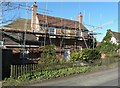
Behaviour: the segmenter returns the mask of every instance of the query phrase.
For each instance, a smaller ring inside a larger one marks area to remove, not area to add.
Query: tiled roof
[[[118,41],[120,42],[120,32],[113,32],[112,30],[113,35],[117,40]]]
[[[39,24],[44,25],[46,22],[46,18],[47,20],[47,24],[50,26],[62,27],[75,28],[79,28],[79,25],[82,30],[87,30],[87,29],[83,24],[78,22],[78,21],[66,19],[57,17],[49,16],[41,14],[37,14],[38,20],[39,20]]]
[[[4,40],[4,45],[19,45],[19,43],[15,42],[15,41],[8,37],[5,37]]]
[[[7,25],[5,25],[5,27],[12,28],[17,30],[21,30],[24,31],[25,27],[25,25],[26,19],[22,18],[19,18],[15,20],[14,21]],[[27,19],[27,30],[30,30],[31,28],[31,20],[29,19]]]
[[[15,45],[20,43],[20,39],[22,42],[23,39],[21,34],[17,33],[3,32],[3,36],[5,40],[5,44],[10,44],[8,45],[14,44]],[[26,34],[26,43],[27,41],[36,42],[37,41],[36,36],[33,34]]]

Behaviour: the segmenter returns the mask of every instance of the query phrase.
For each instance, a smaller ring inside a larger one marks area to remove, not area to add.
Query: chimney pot
[[[82,23],[83,16],[81,12],[80,12],[78,16],[78,19],[79,23]]]

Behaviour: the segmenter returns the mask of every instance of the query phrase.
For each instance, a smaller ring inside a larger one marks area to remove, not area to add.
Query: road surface
[[[41,83],[34,84],[32,85],[28,85],[31,86],[118,86],[118,68],[116,67],[117,68],[113,68],[108,70],[97,72],[84,75],[78,75],[74,77],[70,77],[69,78],[67,77],[66,79],[66,77],[62,79],[49,80],[49,81]]]

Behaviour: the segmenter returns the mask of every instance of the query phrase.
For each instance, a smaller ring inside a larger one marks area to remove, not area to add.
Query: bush
[[[41,63],[51,63],[59,61],[56,59],[56,57],[55,46],[53,45],[46,45],[46,46],[42,48],[42,52],[41,56],[42,58],[40,60]]]
[[[73,52],[70,56],[70,61],[72,62],[77,61],[79,57],[79,53],[77,52]]]
[[[91,61],[94,60],[102,58],[101,57],[101,55],[99,51],[95,49],[87,49],[83,50],[83,57],[82,58],[87,61]]]
[[[101,55],[99,51],[95,49],[85,49],[85,50],[78,52],[73,52],[71,55],[70,60],[71,62],[76,61],[84,61],[88,62],[93,61],[97,59],[100,59],[101,57]]]

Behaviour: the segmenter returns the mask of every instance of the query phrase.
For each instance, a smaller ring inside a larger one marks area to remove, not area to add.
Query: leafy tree
[[[116,53],[118,46],[116,44],[112,44],[110,40],[111,40],[112,36],[110,28],[109,31],[108,29],[105,37],[104,37],[101,43],[97,48],[101,53],[107,54],[111,54]]]

